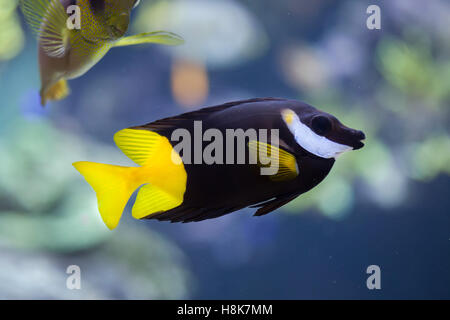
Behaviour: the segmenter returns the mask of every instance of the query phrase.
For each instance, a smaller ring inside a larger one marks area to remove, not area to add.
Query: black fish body
[[[140,187],[132,212],[136,219],[153,219],[183,222],[199,221],[218,217],[246,207],[258,208],[255,215],[264,215],[280,207],[319,184],[329,173],[336,159],[341,153],[363,147],[363,132],[346,127],[333,116],[304,103],[292,100],[266,98],[233,102],[218,106],[206,108],[119,131],[114,137],[117,146],[140,167],[124,167],[87,162],[78,162],[73,164],[96,191],[101,215],[108,227],[112,229],[117,226],[126,203],[134,191]],[[262,174],[268,167],[275,170]],[[208,148],[210,157],[206,159],[205,155]],[[229,131],[237,135],[228,135]],[[189,143],[185,144],[186,135]]]
[[[293,180],[277,182],[271,180],[269,176],[261,175],[258,165],[240,164],[184,164],[188,177],[186,190],[183,205],[159,215],[151,215],[147,218],[156,218],[160,220],[183,221],[198,221],[212,218],[232,212],[236,210],[271,200],[270,204],[262,205],[257,215],[265,214],[288,202],[299,195],[313,188],[324,179],[331,169],[334,163],[334,159],[322,159],[318,158],[310,159],[306,152],[288,146],[294,146],[292,133],[283,124],[280,115],[282,109],[292,108],[292,101],[275,99],[262,99],[233,103],[222,106],[209,108],[177,117],[158,121],[137,128],[144,128],[158,133],[166,137],[175,145],[171,140],[172,132],[177,129],[183,128],[193,133],[194,129],[194,121],[202,121],[203,132],[211,128],[220,130],[225,138],[227,129],[279,129],[280,143],[286,150],[294,153],[297,159],[302,165],[299,175]],[[203,150],[209,142],[203,142]],[[235,154],[237,154],[237,144],[235,144]],[[191,155],[195,152],[193,145]],[[246,160],[250,156],[246,153]]]

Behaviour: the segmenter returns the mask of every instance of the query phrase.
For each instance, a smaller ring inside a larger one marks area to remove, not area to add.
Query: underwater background
[[[183,46],[169,48],[147,45],[113,49],[87,74],[70,82],[72,93],[66,100],[41,108],[38,95],[39,83],[36,42],[18,9],[16,0],[0,0],[0,299],[382,299],[450,299],[450,116],[450,2],[445,0],[418,1],[304,0],[144,0],[134,12],[129,33],[167,29],[182,36],[186,42]],[[119,130],[198,108],[243,99],[270,96],[302,100],[336,116],[344,123],[363,130],[367,135],[366,146],[360,151],[342,155],[325,181],[313,190],[273,213],[262,217],[251,217],[253,210],[242,210],[218,219],[186,224],[133,220],[128,205],[121,223],[115,231],[109,231],[100,219],[94,193],[72,166],[72,162],[82,160],[128,165],[132,163],[114,145],[112,137]],[[373,3],[381,6],[381,30],[368,30],[366,8]],[[81,268],[82,290],[69,290],[66,286],[68,265],[77,265]],[[381,290],[367,290],[368,265],[378,265],[381,270]]]

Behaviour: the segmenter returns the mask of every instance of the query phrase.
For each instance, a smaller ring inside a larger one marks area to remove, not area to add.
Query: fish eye
[[[332,126],[331,120],[324,116],[317,116],[312,119],[312,128],[315,133],[322,136],[325,135],[331,130]]]
[[[133,6],[133,9],[137,7],[140,3],[140,0],[136,0]]]

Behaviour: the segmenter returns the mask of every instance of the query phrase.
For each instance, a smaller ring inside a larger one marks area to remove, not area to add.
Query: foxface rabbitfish
[[[338,156],[344,152],[363,148],[364,132],[346,127],[335,117],[302,102],[292,100],[265,98],[228,103],[191,112],[122,130],[115,134],[114,139],[118,147],[139,166],[127,167],[88,162],[77,162],[73,164],[96,192],[100,214],[108,227],[112,229],[116,227],[127,202],[135,190],[139,189],[131,214],[138,219],[153,219],[183,222],[199,221],[218,217],[246,207],[257,208],[255,216],[264,215],[282,206],[319,184],[329,173]],[[239,137],[244,132],[243,148],[246,161],[239,161]],[[279,133],[276,139],[268,132],[265,137],[246,134],[262,130]],[[277,169],[268,175],[261,170],[270,168],[269,163]],[[227,139],[227,131],[235,134],[231,142]],[[214,158],[212,162],[205,155]],[[189,146],[182,149],[180,145]]]

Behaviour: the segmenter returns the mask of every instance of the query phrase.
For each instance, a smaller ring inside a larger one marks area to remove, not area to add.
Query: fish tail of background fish
[[[61,79],[50,87],[51,88],[46,89],[42,89],[40,93],[41,99],[41,105],[44,106],[46,105],[47,101],[52,100],[61,100],[65,98],[69,95],[70,91],[66,80],[65,79]]]

